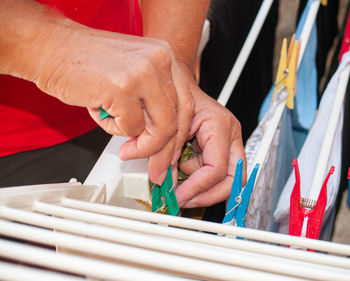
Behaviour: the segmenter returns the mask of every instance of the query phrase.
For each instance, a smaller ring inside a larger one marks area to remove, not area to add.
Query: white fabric
[[[270,224],[271,214],[270,216],[271,211],[272,201],[271,203],[274,183],[275,165],[277,153],[277,149],[279,141],[279,128],[277,128],[270,148],[265,159],[264,164],[260,166],[260,172],[259,176],[256,180],[252,194],[250,200],[246,214],[246,227],[255,229],[264,230],[269,230]]]
[[[298,162],[300,171],[301,185],[301,197],[308,197],[310,192],[312,182],[319,155],[322,153],[321,148],[331,113],[339,80],[339,74],[346,64],[350,63],[350,51],[343,56],[342,61],[327,87],[323,95],[315,121],[309,132],[308,136],[298,157]],[[341,169],[342,132],[343,122],[343,114],[344,108],[342,108],[335,134],[333,144],[329,158],[326,172],[323,176],[324,179],[330,167],[335,165],[335,172],[330,178],[327,187],[327,204],[323,222],[326,220],[335,202],[340,181]],[[293,170],[285,186],[278,203],[274,214],[275,220],[280,223],[279,233],[288,233],[289,221],[290,196],[295,183],[295,176]]]
[[[246,227],[249,228],[264,230],[268,230],[270,225],[270,215],[271,209],[272,191],[274,184],[274,177],[277,148],[279,141],[279,126],[270,132],[269,127],[274,126],[273,121],[277,118],[279,123],[282,115],[276,109],[281,103],[285,104],[287,93],[283,91],[276,95],[275,103],[271,105],[269,110],[263,119],[260,121],[258,126],[247,141],[245,149],[247,160],[247,170],[249,174],[257,161],[256,157],[259,150],[263,149],[261,143],[263,138],[268,137],[266,133],[272,133],[272,140],[263,158],[263,161],[260,166],[248,207],[246,215]]]
[[[260,122],[249,138],[246,143],[245,150],[247,162],[247,170],[249,175],[253,169],[255,165],[254,161],[258,152],[262,140],[268,128],[271,123],[272,119],[276,118],[275,113],[276,113],[276,109],[281,103],[285,103],[287,97],[287,93],[283,90],[276,94],[276,98],[274,102],[270,107],[268,111]],[[264,163],[258,163],[261,165]]]

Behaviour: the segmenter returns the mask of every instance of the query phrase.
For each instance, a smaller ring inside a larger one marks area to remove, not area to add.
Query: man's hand
[[[37,85],[45,92],[52,94],[64,102],[70,104],[88,107],[92,118],[104,129],[111,134],[122,136],[131,136],[130,140],[123,145],[119,152],[120,158],[124,160],[149,157],[149,176],[152,182],[160,184],[164,181],[167,169],[173,158],[176,142],[180,137],[184,143],[189,130],[193,109],[193,101],[186,78],[178,68],[170,48],[165,42],[156,39],[140,38],[118,34],[105,34],[95,30],[93,35],[85,34],[92,31],[81,30],[74,39],[68,39],[72,44],[64,51],[56,53],[52,59],[46,59],[46,71],[41,73],[37,80]],[[99,120],[99,111],[95,109],[100,106],[112,117],[103,120]]]
[[[195,101],[195,115],[192,122],[189,139],[196,137],[192,143],[196,157],[192,159],[180,164],[180,169],[186,174],[191,176],[176,189],[176,195],[178,200],[179,206],[187,208],[209,206],[222,201],[229,197],[235,171],[236,164],[239,158],[243,158],[245,163],[245,154],[241,134],[241,127],[239,121],[234,117],[232,113],[201,91],[193,79],[191,73],[184,64],[181,64],[182,68],[191,82],[191,88]],[[243,185],[246,180],[246,165],[244,170]]]
[[[167,169],[174,158],[174,151],[179,154],[177,142],[184,142],[187,137],[193,113],[194,102],[186,79],[176,63],[172,50],[166,42],[156,39],[137,37],[93,29],[74,22],[56,13],[33,1],[23,0],[4,0],[1,5],[0,20],[0,48],[1,52],[0,73],[9,74],[35,82],[42,91],[59,99],[66,104],[87,107],[93,119],[105,130],[111,134],[131,137],[129,141],[122,146],[119,153],[122,160],[149,157],[149,177],[155,183],[160,184],[164,181]],[[103,120],[99,119],[98,107],[102,107],[111,117]]]

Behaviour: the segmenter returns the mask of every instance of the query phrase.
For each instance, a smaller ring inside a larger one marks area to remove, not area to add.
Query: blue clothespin
[[[249,202],[251,194],[253,190],[254,185],[258,169],[260,165],[256,164],[251,174],[245,187],[242,187],[243,165],[243,159],[239,159],[237,163],[236,168],[234,179],[232,186],[225,216],[222,223],[225,224],[231,224],[235,226],[245,227],[245,217]]]

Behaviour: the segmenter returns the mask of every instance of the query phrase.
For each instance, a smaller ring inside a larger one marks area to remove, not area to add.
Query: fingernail
[[[181,149],[177,149],[174,154],[173,158],[171,162],[171,165],[173,165],[177,164],[178,160],[180,157],[182,149],[180,148]]]

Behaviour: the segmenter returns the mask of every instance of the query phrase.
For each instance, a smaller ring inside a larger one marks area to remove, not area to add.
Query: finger
[[[192,120],[194,112],[194,102],[190,88],[187,80],[185,76],[176,64],[173,64],[173,79],[176,90],[178,94],[178,105],[177,109],[178,115],[178,129],[176,139],[176,143],[174,156],[172,160],[172,164],[176,162],[180,156],[182,147],[188,138]]]
[[[168,167],[170,166],[170,162],[173,155],[175,144],[175,139],[171,141],[159,152],[150,156],[149,158],[148,165],[148,171],[149,179],[154,183],[161,185],[164,181],[166,177]]]
[[[167,173],[167,170],[170,165],[171,158],[173,154],[175,143],[175,139],[173,139],[164,147],[158,152],[149,156],[148,159],[148,172],[149,178],[153,183],[157,184],[161,184],[163,183]],[[137,150],[138,144],[140,137],[134,137],[127,141],[121,146],[118,154],[120,158],[125,161],[129,159],[124,157],[125,151],[130,150]]]
[[[111,126],[115,125],[117,127],[128,136],[136,136],[140,134],[144,130],[145,126],[144,111],[144,106],[142,100],[139,96],[135,95],[130,96],[123,94],[125,95],[119,95],[117,99],[108,106],[102,106],[109,115],[113,117],[114,121],[115,122],[111,122]]]
[[[162,184],[166,176],[167,170],[171,163],[171,160],[173,156],[175,144],[175,137],[171,138],[167,141],[168,137],[169,136],[158,134],[153,135],[147,130],[147,126],[144,131],[137,137],[127,142],[122,145],[119,151],[119,155],[122,160],[127,160],[137,158],[142,158],[149,157],[148,165],[148,169],[149,177],[151,181],[157,184]]]
[[[203,167],[196,171],[182,184],[177,188],[176,193],[179,203],[182,204],[192,199],[197,194],[202,192],[215,185],[221,181],[226,177],[227,173],[229,151],[228,146],[229,141],[225,140],[225,137],[218,136],[220,137],[212,137],[204,144],[204,148],[202,156],[203,162]],[[200,145],[200,139],[196,138]]]
[[[221,202],[225,200],[229,197],[230,193],[230,189],[233,181],[233,177],[231,176],[227,176],[223,181],[211,188],[195,196],[189,201],[183,204],[181,208],[194,208],[198,207],[211,206],[214,204]]]
[[[140,85],[140,91],[146,93],[141,97],[144,105],[144,110],[143,114],[145,122],[145,128],[138,137],[136,143],[127,143],[121,147],[119,155],[124,160],[139,158],[144,158],[150,156],[159,152],[175,137],[177,129],[177,116],[175,106],[164,90],[160,82],[165,82],[156,79],[153,74],[148,77],[148,87]],[[169,158],[168,165],[170,164],[173,152],[165,158]],[[164,88],[168,89],[169,85]]]
[[[173,184],[175,188],[176,188],[176,187],[178,183],[178,165],[176,162],[175,164],[171,166],[173,179]]]
[[[179,163],[179,168],[184,174],[188,175],[192,175],[192,174],[203,166],[202,159],[201,155],[196,155],[195,157],[184,162]]]
[[[122,98],[118,100],[118,105],[112,106],[108,108],[103,107],[105,111],[109,114],[109,117],[102,120],[100,118],[100,110],[93,108],[89,108],[88,110],[93,120],[107,132],[113,135],[126,136],[135,136],[139,135],[143,131],[145,127],[145,123],[143,110],[141,102],[137,99],[129,100]]]
[[[237,162],[240,158],[244,159],[243,178],[243,186],[245,185],[246,179],[246,161],[244,149],[243,144],[241,138],[236,138],[233,142],[230,149],[230,157],[228,169],[226,178],[222,181],[211,188],[203,192],[196,195],[189,201],[185,203],[182,207],[187,208],[201,207],[206,206],[210,206],[219,202],[226,200],[230,194]]]

